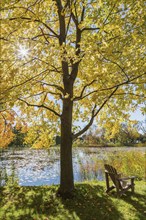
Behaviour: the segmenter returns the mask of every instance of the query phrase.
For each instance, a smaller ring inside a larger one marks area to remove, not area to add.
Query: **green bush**
[[[116,155],[112,154],[108,157],[108,161],[107,162],[117,168],[118,170],[119,171],[127,175],[132,175],[136,176],[139,180],[144,179],[146,180],[146,153],[140,152],[136,152],[132,151],[134,152],[121,152]]]

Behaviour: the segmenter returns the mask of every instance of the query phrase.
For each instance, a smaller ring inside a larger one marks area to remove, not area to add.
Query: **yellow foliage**
[[[30,144],[32,148],[36,148],[36,149],[44,147],[44,148],[48,148],[52,145],[54,144],[54,139],[53,141],[54,134],[54,130],[50,127],[46,125],[42,126],[43,125],[38,125],[30,127],[29,126],[27,134],[25,138],[25,142],[26,144]]]
[[[57,1],[48,0],[31,2],[31,0],[11,1],[1,0],[1,58],[2,62],[0,74],[0,105],[7,102],[10,107],[18,104],[24,118],[25,116],[30,124],[29,134],[26,140],[34,146],[38,147],[51,145],[51,137],[47,138],[52,132],[49,127],[53,123],[53,133],[55,128],[54,122],[59,124],[63,108],[65,102],[69,100],[71,106],[73,103],[73,120],[76,121],[82,119],[88,124],[95,112],[97,111],[100,121],[108,121],[109,118],[117,122],[106,124],[107,128],[111,128],[111,134],[108,136],[113,138],[119,128],[118,120],[125,117],[125,111],[135,110],[138,104],[144,103],[145,97],[144,93],[145,65],[145,10],[145,0],[131,1],[132,0],[107,1],[109,0],[92,1],[90,5],[88,0],[82,1],[77,0],[73,1],[69,4],[64,1],[62,3],[61,12],[57,5]],[[41,117],[48,121],[48,127],[42,123],[38,139],[37,133],[38,124],[42,122]],[[12,115],[9,115],[7,120],[12,121]],[[18,122],[16,127],[20,128],[21,126]],[[56,132],[59,128],[56,124]],[[93,109],[96,105],[96,111]]]
[[[12,128],[14,121],[14,116],[13,112],[7,111],[3,111],[5,112],[0,112],[0,148],[4,148],[8,146],[10,144],[14,137],[15,136],[13,132],[12,133]]]

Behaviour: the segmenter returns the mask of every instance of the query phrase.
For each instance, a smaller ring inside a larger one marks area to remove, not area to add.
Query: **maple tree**
[[[16,136],[14,130],[21,131],[21,134],[23,134],[27,132],[27,124],[23,121],[20,118],[13,109],[2,109],[4,110],[0,110],[0,148],[5,148],[15,140]]]
[[[18,105],[21,111],[27,115],[27,119],[36,124],[42,125],[42,135],[48,126],[48,137],[54,134],[60,125],[61,143],[61,150],[60,154],[61,166],[60,194],[70,194],[74,188],[72,158],[72,141],[83,134],[92,125],[95,118],[102,122],[109,119],[120,123],[128,116],[124,111],[135,110],[137,105],[144,102],[144,93],[145,61],[144,54],[145,48],[144,7],[145,5],[144,0],[112,0],[114,1],[105,0],[20,0],[8,1],[2,0],[1,7],[1,36],[2,54],[1,59],[3,63],[2,72],[7,88],[3,90],[3,98],[12,105]],[[84,128],[74,127],[74,122],[80,119],[86,123]],[[44,140],[43,135],[40,141]]]
[[[13,112],[7,111],[3,111],[5,112],[0,112],[0,148],[3,148],[8,146],[8,144],[10,144],[14,137],[14,135],[12,131],[12,128],[14,120],[14,116]]]

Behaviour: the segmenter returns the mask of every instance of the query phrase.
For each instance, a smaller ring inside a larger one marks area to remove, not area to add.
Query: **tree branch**
[[[92,111],[91,118],[88,124],[80,131],[74,135],[73,134],[73,139],[75,139],[79,136],[81,135],[88,130],[88,129],[93,123],[94,119],[102,109],[107,103],[110,99],[115,93],[121,85],[124,85],[129,83],[137,79],[146,74],[146,73],[144,73],[140,75],[128,80],[125,82],[119,84],[108,89],[113,89],[114,89],[104,102],[102,104],[96,112],[95,113],[96,108],[96,104],[94,107]],[[106,90],[107,90],[107,89],[103,89]]]
[[[40,75],[41,75],[50,69],[47,69],[38,74],[34,76],[19,84],[12,86],[9,88],[3,91],[1,94],[3,94],[13,89],[23,85],[29,82],[34,79]]]
[[[51,28],[45,23],[40,20],[41,19],[37,19],[31,20],[33,19],[29,17],[25,17],[21,16],[22,17],[14,17],[7,19],[4,20],[11,20],[9,21],[14,20],[19,20],[17,19],[27,20],[31,22],[37,22],[42,24],[52,33],[58,38],[59,38],[58,34]],[[0,20],[2,20],[1,18]]]
[[[80,96],[78,96],[73,99],[73,101],[76,101],[82,99],[83,95],[84,92],[87,87],[91,85],[98,80],[94,80],[92,81],[88,84],[85,85],[82,90]]]
[[[81,135],[88,130],[89,127],[93,124],[95,111],[96,107],[97,107],[96,104],[95,104],[91,113],[91,118],[89,122],[82,130],[77,133],[73,135],[73,139],[75,139]]]
[[[43,105],[32,104],[27,102],[27,101],[20,98],[17,99],[25,103],[26,104],[28,105],[26,106],[36,107],[40,108],[44,108],[50,111],[56,115],[56,116],[61,117],[61,115],[54,110],[49,107],[42,104]]]
[[[130,95],[140,97],[142,98],[146,98],[146,96],[138,94],[130,93],[125,93],[127,92],[123,93],[125,92],[121,93],[117,93],[113,95],[115,96],[122,95]]]
[[[129,77],[126,72],[125,72],[123,67],[121,67],[121,65],[116,62],[109,59],[105,57],[101,54],[105,60],[106,60],[118,66],[124,74],[126,77],[128,81],[129,79]]]
[[[51,86],[49,87],[54,87],[60,91],[64,94],[65,94],[65,92],[63,88],[62,87],[55,84],[50,84],[45,82],[39,81],[37,81],[43,84],[44,85]]]
[[[81,30],[82,32],[88,30],[90,31],[91,29],[91,31],[96,30],[100,30],[100,28],[86,28],[88,27],[84,28]]]
[[[75,139],[79,136],[81,135],[88,130],[88,129],[93,123],[94,119],[101,110],[113,95],[117,90],[118,89],[118,85],[113,91],[107,98],[99,108],[96,112],[96,107],[97,107],[95,103],[94,107],[92,111],[91,118],[88,124],[80,131],[74,135],[73,134],[73,139]]]
[[[105,26],[106,24],[106,22],[112,13],[112,12],[114,9],[117,3],[117,1],[116,1],[111,9],[111,10],[108,15],[105,19],[103,23]]]
[[[81,16],[81,23],[84,19],[85,11],[85,6],[83,6],[83,8]]]
[[[71,13],[69,19],[66,29],[66,34],[65,35],[67,36],[70,24],[71,20]]]
[[[78,101],[83,99],[87,97],[87,96],[91,96],[90,95],[95,93],[104,91],[111,90],[117,87],[119,87],[123,85],[130,84],[138,84],[136,83],[132,83],[133,81],[137,79],[146,74],[146,73],[144,73],[131,79],[129,77],[127,81],[123,82],[108,88],[94,90],[83,96],[80,95],[81,96],[75,97],[73,101]],[[83,93],[81,94],[83,95]]]

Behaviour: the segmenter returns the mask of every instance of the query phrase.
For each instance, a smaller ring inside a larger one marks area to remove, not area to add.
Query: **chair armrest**
[[[137,178],[134,176],[130,177],[126,177],[120,178],[117,179],[122,181],[123,180],[127,180],[132,179],[130,180]]]
[[[120,178],[122,178],[123,174],[124,173],[117,173],[117,177]]]
[[[117,173],[117,175],[122,176],[123,176],[123,173]]]

